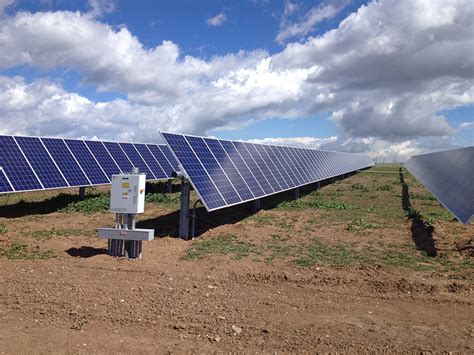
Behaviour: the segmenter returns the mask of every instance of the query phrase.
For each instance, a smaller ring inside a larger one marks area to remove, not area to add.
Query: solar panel
[[[147,173],[147,180],[171,179],[173,172],[178,170],[178,164],[167,146],[152,144],[128,143],[93,141],[70,139],[12,136],[0,136],[0,193],[5,193],[48,189],[110,184],[110,176],[124,172],[131,172],[134,166],[138,167],[141,172]]]
[[[91,183],[86,176],[69,149],[67,147],[65,143],[62,139],[52,138],[43,138],[42,140],[44,144],[56,163],[59,168],[68,182],[69,186],[86,186],[91,185]]]
[[[321,151],[289,147],[265,145],[176,134],[161,132],[164,138],[191,183],[208,211],[211,211],[267,196],[293,188],[372,166],[373,164],[370,158],[364,155]]]
[[[6,176],[2,168],[0,168],[0,193],[13,191],[13,189]]]
[[[34,190],[43,188],[36,175],[29,164],[13,137],[9,136],[0,136],[0,167],[2,167],[4,172],[9,178],[12,185],[15,190]]]
[[[474,185],[473,181],[474,173],[474,147],[469,147],[458,149],[421,155],[411,157],[405,164],[405,166],[415,178],[421,182],[443,205],[455,215],[457,219],[463,223],[468,223],[472,218],[474,214]]]
[[[168,160],[158,145],[147,144],[146,146],[156,161],[162,168],[166,176],[170,176],[170,174],[174,171],[176,171],[178,164],[177,162],[172,165]]]
[[[67,187],[69,186],[65,179],[39,138],[35,137],[14,137],[36,174],[45,188],[56,188]]]
[[[104,172],[84,142],[79,140],[75,140],[65,139],[65,142],[69,148],[84,172],[87,176],[92,185],[96,185],[105,184],[110,182],[110,178],[106,176]]]

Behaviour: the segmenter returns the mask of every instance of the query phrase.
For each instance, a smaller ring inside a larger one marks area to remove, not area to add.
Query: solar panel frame
[[[2,135],[0,138],[0,168],[1,166],[8,177],[11,185],[15,191],[30,191],[44,188],[41,182],[28,161],[20,147],[12,136],[6,136]]]
[[[122,170],[109,150],[104,143],[109,143],[116,146],[122,154],[121,157],[125,159],[132,166],[128,157],[119,145],[122,142],[88,140],[69,138],[65,139],[61,138],[53,137],[0,135],[0,137],[8,137],[9,140],[14,142],[21,155],[37,181],[36,188],[19,188],[15,189],[7,172],[3,170],[0,164],[0,194],[27,192],[72,188],[93,186],[110,185],[109,175],[104,164],[104,156],[110,165],[109,169],[113,168],[114,172],[110,176],[114,174],[120,174]],[[33,166],[28,157],[32,152],[23,151],[20,142],[24,139],[35,140],[36,144],[40,143],[49,158],[54,165],[54,170],[60,174],[65,183],[63,186],[53,186],[48,184],[44,184],[44,177],[42,178],[39,170]],[[107,178],[107,182],[101,183],[94,183],[90,181],[88,176],[65,140],[78,142],[82,142],[90,155],[88,157],[97,163],[99,168]],[[59,143],[62,151],[66,154],[80,175],[79,180],[84,183],[73,184],[71,179],[72,173],[70,169],[64,174],[62,164],[57,162],[57,153],[50,143],[44,143],[52,140],[56,148]],[[142,143],[137,144],[153,145],[167,149],[167,153],[176,164],[176,169],[171,166],[167,157],[164,157],[171,168],[172,172],[178,170],[177,162],[167,146],[162,144]],[[166,178],[147,177],[149,181],[172,179],[171,171]],[[100,155],[95,147],[100,146]],[[66,175],[70,176],[69,180]]]
[[[13,137],[17,144],[18,144],[33,170],[45,189],[66,188],[70,186],[64,176],[40,139],[36,137]]]
[[[110,177],[108,177],[84,141],[80,140],[64,139],[64,141],[80,166],[88,178],[92,185],[96,186],[110,183]]]
[[[306,183],[304,182],[301,184],[290,187],[262,196],[244,199],[240,202],[230,204],[226,204],[215,207],[210,207],[207,202],[203,197],[195,183],[194,179],[190,178],[193,174],[188,171],[185,166],[187,166],[186,162],[181,162],[180,155],[175,152],[175,143],[179,140],[186,142],[189,146],[188,137],[196,137],[204,140],[214,156],[218,160],[221,167],[222,167],[221,161],[224,157],[217,157],[215,153],[218,153],[216,149],[218,142],[223,150],[224,145],[223,142],[227,142],[226,145],[231,146],[227,143],[235,143],[234,141],[195,136],[164,132],[160,132],[166,142],[167,142],[171,149],[170,150],[183,169],[183,171],[188,178],[189,182],[197,193],[203,204],[209,212],[218,210],[256,200],[260,198],[266,197],[304,186],[319,181],[332,177],[332,172],[327,173],[328,177]],[[273,164],[276,170],[272,171],[271,167],[267,165],[276,162],[281,163],[272,152],[271,147],[282,147],[280,146],[276,146],[253,144],[256,150],[260,155],[264,161],[266,166],[278,183],[277,177],[274,175],[280,172],[276,168],[278,164]],[[205,171],[210,180],[210,176],[202,163],[201,164],[201,168]],[[367,166],[360,167],[360,169],[374,165],[371,161]],[[213,147],[209,146],[211,142],[216,142]],[[229,162],[235,162],[228,155]],[[316,158],[318,156],[310,154],[311,158]],[[268,155],[265,157],[261,156],[263,152]],[[290,165],[287,164],[285,170],[290,168]],[[283,182],[283,174],[279,177]],[[309,148],[306,152],[312,151]],[[242,142],[246,144],[250,144],[252,143]],[[227,152],[225,149],[224,151],[227,156]],[[357,156],[357,154],[352,154],[353,156]],[[234,169],[238,167],[234,165]],[[283,168],[283,164],[279,166]],[[239,189],[235,190],[239,193]],[[222,201],[226,202],[223,198]],[[320,157],[322,158],[322,153]]]
[[[474,216],[474,185],[472,181],[474,174],[474,146],[414,156],[410,157],[404,165],[407,169],[434,197],[462,223],[466,224],[473,220]],[[450,192],[445,193],[448,187]]]

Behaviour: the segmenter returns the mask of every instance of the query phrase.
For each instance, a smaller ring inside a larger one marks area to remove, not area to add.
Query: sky
[[[144,142],[161,142],[159,130],[264,143],[363,153],[402,161],[415,154],[474,145],[474,0],[389,0],[370,1],[352,0],[311,1],[283,0],[178,0],[172,1],[132,0],[0,0],[0,134],[47,136]]]

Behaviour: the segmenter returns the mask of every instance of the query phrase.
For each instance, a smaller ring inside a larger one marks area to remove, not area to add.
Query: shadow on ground
[[[73,257],[89,258],[94,256],[108,254],[108,253],[107,249],[103,248],[97,248],[86,246],[82,246],[79,248],[70,248],[66,250],[66,253]]]
[[[420,212],[414,209],[411,204],[409,194],[409,188],[404,179],[403,174],[400,167],[400,183],[402,186],[402,207],[408,217],[411,221],[411,236],[417,249],[425,252],[428,256],[435,257],[437,254],[437,250],[434,242],[433,235],[434,227],[422,219]]]
[[[205,208],[201,205],[196,210],[195,238],[212,229],[222,225],[230,224],[234,224],[256,213],[253,207],[253,201],[246,203],[226,208],[212,212],[207,212]],[[137,222],[137,228],[155,229],[155,237],[178,237],[178,231],[180,210],[150,219]],[[295,198],[295,194],[294,190],[290,190],[261,199],[261,209],[268,210],[275,208],[281,203]],[[317,183],[304,186],[299,189],[299,196],[304,197],[317,189]],[[320,188],[330,184],[333,180],[329,179],[320,182]],[[346,178],[350,176],[350,174],[346,174]],[[190,231],[191,229],[191,219],[190,221]]]

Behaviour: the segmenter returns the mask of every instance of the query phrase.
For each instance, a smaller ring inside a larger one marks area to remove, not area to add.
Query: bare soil
[[[44,200],[60,192],[28,194],[21,198],[38,201],[28,212],[12,197],[1,200],[0,225],[6,227],[0,235],[0,336],[0,353],[74,353],[275,352],[474,352],[473,303],[474,272],[470,247],[458,251],[457,244],[469,245],[474,235],[474,225],[460,225],[435,201],[422,197],[430,195],[412,179],[407,179],[412,194],[411,205],[423,214],[433,218],[419,222],[407,216],[397,175],[359,174],[321,189],[322,196],[309,193],[301,199],[301,203],[322,200],[350,204],[354,209],[344,210],[305,207],[293,208],[272,201],[255,215],[240,207],[208,215],[201,209],[198,214],[198,236],[194,242],[180,240],[174,236],[177,223],[177,204],[148,204],[146,212],[141,218],[142,226],[155,228],[157,239],[143,244],[143,260],[127,260],[108,256],[105,242],[96,237],[96,228],[113,225],[113,216],[106,212],[90,214],[58,212]],[[4,251],[19,243],[26,246],[29,254],[24,258],[16,259]],[[211,242],[228,235],[232,242],[218,248]],[[329,249],[321,258],[313,256],[319,245]],[[389,251],[402,258],[386,260],[385,256]],[[435,249],[436,256],[428,257],[430,247]],[[338,252],[340,246],[346,246],[348,251]],[[366,262],[364,255],[374,255]],[[42,254],[50,250],[54,255]]]

